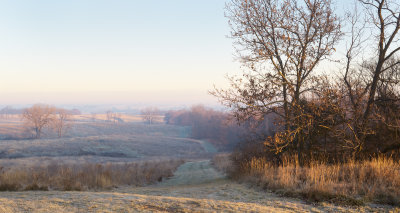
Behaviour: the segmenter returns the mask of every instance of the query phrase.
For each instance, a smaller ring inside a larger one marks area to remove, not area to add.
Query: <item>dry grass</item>
[[[109,191],[88,192],[42,191],[4,192],[0,193],[0,212],[103,212],[206,212],[253,212],[319,212],[323,213],[328,212],[352,212],[356,213],[363,212],[399,212],[400,208],[378,205],[352,206],[340,206],[325,202],[315,205],[296,199],[281,197],[274,194],[248,187],[244,184],[240,184],[224,179],[215,182],[188,186],[189,185],[177,186],[163,186],[155,185],[144,187],[123,187]]]
[[[257,184],[265,188],[290,196],[300,196],[310,201],[329,201],[349,205],[360,205],[366,202],[373,202],[394,205],[400,205],[400,162],[392,159],[384,157],[378,157],[368,161],[360,162],[351,161],[346,163],[334,164],[327,164],[323,162],[312,162],[308,167],[300,167],[296,162],[286,158],[281,166],[276,166],[262,158],[254,158],[248,162],[244,162],[239,167],[240,172],[236,171],[232,174],[241,178]]]
[[[146,160],[150,158],[169,157],[185,158],[200,157],[208,153],[201,142],[187,137],[190,132],[190,128],[161,124],[149,125],[142,123],[124,123],[115,125],[106,123],[80,123],[74,125],[68,133],[62,138],[53,138],[47,135],[43,139],[17,140],[1,140],[2,136],[0,132],[0,165],[5,166],[26,158],[43,157],[55,158],[64,157],[97,157],[100,164],[103,160],[112,158],[119,161]],[[7,128],[0,122],[0,128]],[[98,163],[92,161],[90,163]]]
[[[215,174],[208,161],[190,161],[179,167],[172,178],[162,183],[144,187],[127,186],[115,188],[107,192],[99,191],[68,192],[64,191],[39,191],[5,192],[0,193],[0,212],[399,212],[399,209],[390,206],[376,205],[354,206],[340,206],[329,203],[323,202],[318,205],[313,205],[297,199],[280,197],[256,188],[251,188],[243,184],[239,184]]]
[[[235,202],[222,200],[189,198],[160,196],[153,196],[125,193],[95,192],[88,193],[84,192],[75,193],[67,192],[60,194],[49,195],[45,192],[33,194],[31,192],[27,192],[22,195],[14,193],[0,194],[0,212],[8,213],[21,212],[100,212],[104,213],[119,212],[176,212],[180,213],[201,212],[207,213],[210,212],[294,212],[307,212],[311,209],[302,209],[300,204],[287,207],[272,205],[268,206],[250,202]],[[312,212],[324,212],[315,210]],[[337,212],[349,212],[349,211],[338,211]],[[352,210],[351,212],[360,212]]]
[[[212,164],[214,168],[215,168],[219,171],[227,174],[232,173],[232,162],[231,158],[230,153],[221,153],[213,156],[213,158],[211,161]]]
[[[23,167],[7,169],[0,169],[0,191],[38,190],[64,190],[68,191],[72,190],[76,191],[98,189],[108,189],[119,186],[128,185],[141,186],[159,181],[166,177],[172,176],[177,167],[184,162],[181,160],[171,160],[167,161],[157,161],[137,163],[103,164],[66,165],[54,164],[43,167],[23,168]]]

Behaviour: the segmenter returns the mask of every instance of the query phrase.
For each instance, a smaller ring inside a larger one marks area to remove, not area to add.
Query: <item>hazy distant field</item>
[[[106,122],[106,115],[97,115],[95,120],[92,119],[92,115],[79,115],[74,117],[75,121],[73,125],[62,138],[58,138],[55,134],[49,130],[45,131],[42,139],[23,139],[24,133],[23,123],[18,116],[8,119],[0,119],[0,142],[0,163],[4,166],[19,164],[20,165],[29,165],[40,163],[41,165],[55,161],[61,161],[61,163],[103,162],[122,162],[170,158],[198,158],[207,155],[208,152],[213,152],[216,150],[206,142],[189,139],[190,128],[177,126],[167,125],[160,122],[151,125],[143,123],[140,116],[122,115],[123,123]],[[19,138],[23,138],[10,140],[9,138]]]

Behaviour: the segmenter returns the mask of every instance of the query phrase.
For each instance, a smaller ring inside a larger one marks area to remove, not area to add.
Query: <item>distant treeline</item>
[[[23,114],[25,108],[19,108],[19,109],[11,107],[12,106],[7,106],[1,109],[0,110],[0,115],[4,117],[6,115],[12,115]],[[72,109],[70,110],[66,110],[69,114],[74,115],[80,115],[81,113],[81,111],[77,109]]]
[[[239,126],[229,113],[214,110],[200,105],[187,109],[168,111],[165,115],[165,122],[168,124],[187,126],[191,126],[191,137],[195,139],[200,139],[207,140],[219,149],[220,151],[231,150],[240,142],[245,139],[245,134],[247,135],[249,124],[242,124]],[[266,130],[270,128],[266,124],[261,126],[265,127],[259,130],[259,133],[263,132],[268,134]]]

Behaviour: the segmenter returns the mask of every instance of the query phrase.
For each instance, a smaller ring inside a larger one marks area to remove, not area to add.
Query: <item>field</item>
[[[114,171],[119,178],[128,172],[129,164],[136,164],[132,168],[145,169],[144,165],[148,166],[147,174],[154,174],[153,168],[167,167],[163,163],[184,159],[185,163],[175,163],[161,178],[153,177],[148,181],[139,184],[121,181],[116,185],[105,181],[105,187],[83,187],[76,189],[81,191],[67,191],[75,188],[63,189],[56,186],[47,188],[48,191],[6,191],[0,192],[0,212],[194,212],[313,212],[359,212],[396,211],[400,210],[390,206],[369,204],[362,206],[350,206],[344,207],[325,202],[315,204],[291,198],[285,198],[258,188],[254,188],[247,185],[234,182],[226,178],[221,169],[217,171],[210,161],[216,151],[215,147],[205,141],[190,139],[190,128],[186,127],[167,125],[160,123],[150,125],[142,122],[139,116],[126,116],[123,123],[104,122],[99,115],[94,122],[89,115],[83,115],[76,118],[76,122],[63,138],[58,138],[47,131],[42,139],[10,139],[23,132],[21,120],[14,118],[0,121],[0,135],[4,139],[0,141],[0,163],[4,174],[17,168],[26,169],[38,167],[49,170],[52,165],[81,165],[84,170],[99,174],[104,180],[105,169],[109,165],[120,165],[115,168],[111,166],[109,171]],[[144,174],[144,169],[132,174],[139,176]],[[104,167],[90,166],[97,164],[105,165]],[[176,169],[172,174],[167,173]]]
[[[41,139],[0,140],[0,163],[4,166],[24,165],[28,166],[40,164],[44,165],[56,162],[61,162],[66,164],[85,163],[125,162],[155,160],[175,158],[200,158],[209,156],[210,146],[207,142],[195,140],[188,138],[190,131],[188,127],[172,126],[160,123],[149,125],[144,123],[137,117],[130,116],[131,122],[116,123],[108,122],[99,119],[94,122],[87,116],[82,116],[78,117],[72,126],[62,138],[58,138],[50,131],[45,131],[45,136]],[[14,118],[0,121],[0,138],[6,139],[16,137],[24,133],[23,126],[20,119]]]

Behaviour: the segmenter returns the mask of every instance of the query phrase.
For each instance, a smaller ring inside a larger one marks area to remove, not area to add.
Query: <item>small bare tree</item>
[[[107,122],[111,122],[113,118],[113,112],[110,110],[106,112],[106,116]]]
[[[148,107],[142,110],[141,111],[142,119],[149,124],[153,124],[159,115],[160,114],[158,108],[154,107]]]
[[[44,127],[50,125],[54,117],[55,108],[51,106],[42,104],[36,104],[31,107],[24,110],[23,114],[23,118],[26,126],[34,131],[35,137],[38,140],[41,136],[42,131]]]
[[[52,126],[57,133],[57,135],[60,139],[68,129],[71,128],[72,124],[71,116],[72,116],[70,112],[64,109],[57,109],[55,115],[53,120],[52,118]]]
[[[112,117],[114,123],[118,123],[123,122],[121,113],[114,113],[113,112]]]
[[[2,118],[7,119],[9,119],[11,116],[12,107],[8,106],[4,107],[4,108],[0,110],[0,114]]]

